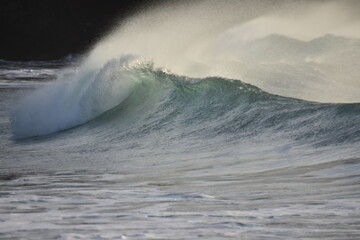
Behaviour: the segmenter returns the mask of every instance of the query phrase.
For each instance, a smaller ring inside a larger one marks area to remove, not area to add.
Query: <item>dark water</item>
[[[175,75],[153,67],[151,63],[135,61],[130,56],[109,62],[100,69],[83,76],[77,64],[44,62],[22,63],[1,62],[0,117],[1,146],[0,151],[0,239],[314,239],[360,239],[360,187],[360,149],[360,105],[356,103],[346,104],[317,103],[274,95],[241,81],[216,77],[192,78]],[[53,81],[50,79],[75,75],[78,81]],[[86,81],[91,76],[94,81]]]

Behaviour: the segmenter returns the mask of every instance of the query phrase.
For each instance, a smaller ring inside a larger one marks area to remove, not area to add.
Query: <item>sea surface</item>
[[[139,80],[120,104],[90,121],[76,127],[41,136],[17,138],[15,134],[30,134],[38,129],[35,125],[11,127],[11,121],[16,122],[13,109],[21,97],[37,89],[41,91],[59,75],[77,72],[77,65],[69,62],[1,62],[0,115],[1,146],[0,195],[0,239],[9,239],[295,239],[360,239],[360,174],[360,104],[328,104],[311,102],[269,94],[254,86],[235,80],[212,77],[201,79],[189,78],[168,74],[146,65],[121,71]],[[106,69],[122,68],[124,63],[120,60],[111,62]],[[34,112],[53,121],[53,117]],[[85,101],[96,101],[90,99],[84,94]],[[33,120],[29,116],[25,122]]]
[[[169,240],[192,239],[284,239],[309,239],[339,240],[360,239],[360,89],[359,80],[360,40],[353,36],[320,33],[310,39],[296,39],[292,31],[268,33],[267,23],[289,23],[287,18],[260,19],[242,23],[214,36],[202,34],[205,38],[198,43],[195,38],[185,41],[190,13],[173,8],[159,16],[152,12],[142,17],[136,16],[112,35],[102,40],[86,55],[68,57],[55,61],[22,62],[0,61],[0,239],[59,239],[63,240],[78,239],[158,239]],[[212,24],[191,22],[194,32]],[[253,29],[257,37],[249,38],[249,30]],[[178,22],[178,28],[173,32],[173,21]],[[333,12],[330,4],[325,13]],[[157,21],[165,16],[168,21]],[[264,29],[263,37],[257,34]]]

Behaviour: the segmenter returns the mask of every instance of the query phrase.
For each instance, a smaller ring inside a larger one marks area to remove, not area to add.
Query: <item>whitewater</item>
[[[360,174],[360,22],[358,1],[209,1],[170,1],[144,8],[116,26],[84,55],[51,61],[15,62],[0,60],[0,239],[360,239]]]

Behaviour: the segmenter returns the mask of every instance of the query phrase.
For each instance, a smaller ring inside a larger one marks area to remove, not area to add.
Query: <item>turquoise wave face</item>
[[[360,104],[326,104],[311,102],[269,94],[254,86],[235,80],[213,77],[201,79],[188,78],[169,74],[149,68],[136,69],[138,82],[126,99],[113,109],[100,118],[105,127],[109,121],[125,136],[133,135],[140,136],[159,131],[165,132],[169,137],[181,134],[182,137],[194,135],[201,136],[205,138],[214,138],[222,135],[227,139],[236,141],[250,137],[259,137],[265,134],[273,134],[275,138],[290,138],[298,142],[311,143],[318,146],[347,143],[360,140],[360,128],[353,122],[358,122],[360,115]]]

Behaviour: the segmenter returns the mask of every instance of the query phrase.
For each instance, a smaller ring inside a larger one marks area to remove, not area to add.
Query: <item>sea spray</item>
[[[240,80],[259,87],[268,92],[290,97],[322,102],[360,102],[359,82],[360,70],[352,65],[360,61],[360,19],[356,11],[360,9],[358,1],[202,1],[190,3],[185,1],[177,4],[162,5],[133,16],[123,23],[94,47],[85,64],[102,65],[112,58],[124,54],[135,54],[151,59],[156,67],[165,68],[178,75],[197,77],[217,76]]]

